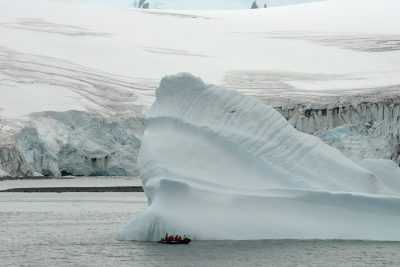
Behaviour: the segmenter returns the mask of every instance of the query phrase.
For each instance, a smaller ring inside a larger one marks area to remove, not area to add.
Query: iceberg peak
[[[160,85],[156,91],[156,97],[158,101],[163,101],[166,97],[166,101],[169,101],[169,99],[173,99],[177,94],[182,95],[186,94],[191,95],[198,93],[206,89],[207,85],[199,78],[189,73],[181,73],[165,77],[161,80]]]

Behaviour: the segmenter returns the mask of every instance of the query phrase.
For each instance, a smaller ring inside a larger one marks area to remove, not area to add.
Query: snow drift
[[[182,74],[164,78],[156,93],[156,101],[147,115],[146,127],[139,156],[142,179],[149,206],[146,211],[133,219],[121,232],[120,238],[126,240],[158,240],[166,233],[185,233],[198,240],[224,239],[314,238],[400,240],[398,228],[400,221],[400,188],[391,188],[389,197],[387,185],[398,184],[394,175],[397,167],[389,169],[394,173],[385,182],[386,175],[377,175],[348,159],[337,150],[325,144],[317,138],[297,131],[275,110],[251,97],[246,97],[236,92],[204,84],[201,80],[188,74]],[[376,160],[371,170],[379,170],[379,174],[386,174]]]

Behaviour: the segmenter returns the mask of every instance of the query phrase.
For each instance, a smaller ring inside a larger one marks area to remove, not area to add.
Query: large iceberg
[[[142,179],[149,206],[146,211],[136,216],[120,233],[120,239],[131,240],[156,241],[167,232],[186,234],[197,240],[256,239],[348,239],[400,240],[400,186],[397,167],[383,161],[365,161],[363,165],[372,167],[368,169],[347,158],[337,150],[327,145],[317,138],[297,131],[277,111],[253,98],[243,96],[237,92],[208,85],[188,73],[164,78],[156,93],[156,101],[147,115],[146,126],[139,157]]]

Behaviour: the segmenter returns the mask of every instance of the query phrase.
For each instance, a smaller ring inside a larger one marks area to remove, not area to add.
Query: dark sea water
[[[400,266],[400,242],[335,241],[302,241],[290,240],[194,242],[187,246],[170,246],[151,243],[123,242],[116,240],[116,235],[121,226],[128,221],[132,214],[143,209],[146,205],[144,196],[130,193],[97,193],[35,194],[5,193],[0,195],[0,267],[31,266],[57,267],[62,266],[91,266],[95,267],[104,266],[126,267],[139,266],[214,266],[218,267],[247,266],[355,266]]]

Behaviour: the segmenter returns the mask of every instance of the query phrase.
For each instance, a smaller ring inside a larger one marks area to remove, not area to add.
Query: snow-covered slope
[[[150,4],[150,7],[154,8],[182,10],[215,9],[249,9],[252,4],[254,0],[206,0],[198,1],[194,0],[190,1],[186,0],[150,0],[146,1]],[[257,3],[260,8],[266,4],[270,7],[303,3],[315,1],[321,1],[319,0],[257,0]]]
[[[238,89],[244,93],[269,99],[279,95],[281,99],[303,97],[310,99],[317,97],[358,93],[400,84],[400,46],[397,40],[400,34],[398,13],[400,6],[398,0],[331,0],[306,4],[256,10],[216,11],[171,11],[89,7],[82,5],[80,1],[20,0],[1,0],[0,5],[0,53],[2,98],[1,107],[5,116],[22,115],[35,111],[81,109],[115,111],[121,102],[137,111],[143,106],[147,106],[153,101],[154,89],[163,75],[186,71],[205,77],[210,82]],[[53,101],[44,101],[48,94]],[[36,101],[29,101],[31,96],[36,97]],[[18,111],[14,106],[25,107]]]
[[[368,169],[361,167],[316,137],[302,133],[293,128],[276,110],[250,97],[245,97],[234,91],[207,85],[200,80],[188,74],[163,78],[156,95],[157,99],[147,115],[147,122],[139,158],[143,182],[149,205],[147,210],[125,227],[121,234],[121,239],[158,241],[166,233],[186,233],[196,239],[253,239],[276,238],[318,238],[400,240],[398,225],[400,221],[400,170],[396,165],[378,161],[364,162]]]
[[[255,10],[206,11],[143,10],[107,5],[86,5],[82,1],[50,0],[0,0],[0,148],[13,157],[22,157],[18,166],[1,168],[10,173],[29,174],[25,165],[24,153],[16,147],[16,137],[21,130],[30,127],[33,120],[38,117],[29,114],[48,111],[65,112],[74,110],[105,118],[112,121],[133,117],[140,118],[154,100],[154,90],[163,75],[181,72],[190,72],[205,78],[209,82],[237,90],[246,95],[252,95],[276,107],[293,107],[292,103],[317,103],[327,98],[330,105],[340,97],[375,93],[378,102],[382,101],[380,92],[385,91],[388,98],[398,94],[400,82],[400,45],[398,41],[400,34],[398,10],[400,5],[398,0],[330,0],[306,4]],[[391,153],[398,144],[391,144],[385,154]],[[69,124],[79,128],[79,119]],[[119,148],[106,149],[108,154]],[[38,159],[47,156],[43,153]]]
[[[209,10],[214,9],[249,9],[251,5],[254,0],[204,0],[200,1],[196,0],[148,0],[144,3],[149,3],[150,7],[156,9],[192,10],[207,9]],[[138,6],[139,0],[115,0],[111,1],[103,0],[73,0],[76,2],[80,2],[81,4],[93,6],[103,6],[120,7],[125,8],[127,7]],[[259,7],[263,7],[266,2],[269,7],[276,6],[289,5],[309,2],[316,1],[322,1],[320,0],[258,0],[257,3]],[[59,1],[70,2],[72,0],[57,0]]]

